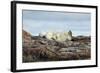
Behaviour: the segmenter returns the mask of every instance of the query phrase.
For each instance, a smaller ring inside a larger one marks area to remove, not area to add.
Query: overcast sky
[[[62,31],[66,32],[70,30],[73,32],[73,35],[90,35],[91,33],[91,14],[89,13],[83,13],[67,12],[62,12],[46,11],[39,11],[31,10],[33,11],[29,10],[23,10],[23,29],[29,32],[34,35],[37,35],[41,32],[64,32]]]

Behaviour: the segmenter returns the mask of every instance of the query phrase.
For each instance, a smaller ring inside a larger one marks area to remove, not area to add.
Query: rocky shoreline
[[[44,37],[37,36],[33,36],[27,32],[23,30],[23,44],[22,42],[23,46],[23,61],[24,63],[31,62],[39,62],[43,61],[41,62],[48,61],[57,61],[72,60],[80,60],[91,59],[91,40],[90,36],[81,36],[73,37],[73,39],[69,41],[70,40],[67,40],[63,42],[59,42],[55,40],[50,40]]]

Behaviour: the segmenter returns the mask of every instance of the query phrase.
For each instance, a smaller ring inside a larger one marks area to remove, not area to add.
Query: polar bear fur
[[[68,40],[72,40],[72,32],[70,31],[68,32],[52,32],[40,33],[39,36],[44,37],[45,37],[50,40],[54,40],[62,42]]]

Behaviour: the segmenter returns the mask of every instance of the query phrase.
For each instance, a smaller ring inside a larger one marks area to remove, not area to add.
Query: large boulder
[[[27,48],[31,47],[32,43],[32,35],[24,30],[22,32],[22,36],[23,48]]]

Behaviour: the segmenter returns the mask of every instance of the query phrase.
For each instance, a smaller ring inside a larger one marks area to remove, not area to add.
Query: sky
[[[23,18],[22,22],[23,20],[23,29],[35,36],[39,34],[39,33],[46,32],[69,32],[67,31],[71,30],[74,36],[84,35],[87,36],[91,34],[91,14],[89,13],[84,13],[80,12],[82,13],[74,12],[68,12],[52,11],[47,11],[31,10],[23,10],[22,16]]]

